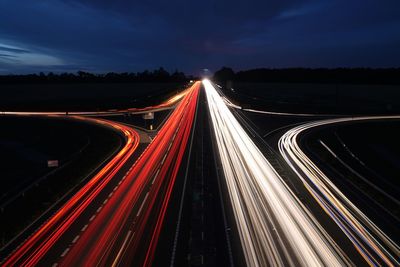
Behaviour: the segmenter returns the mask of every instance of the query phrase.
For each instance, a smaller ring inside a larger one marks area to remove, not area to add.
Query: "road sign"
[[[49,168],[52,167],[58,167],[59,165],[59,161],[57,160],[49,160],[48,159],[47,164]]]
[[[148,120],[154,119],[154,112],[147,112],[149,113],[145,113],[143,116],[143,119]]]

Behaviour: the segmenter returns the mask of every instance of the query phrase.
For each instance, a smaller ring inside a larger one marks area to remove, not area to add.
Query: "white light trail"
[[[318,121],[304,124],[291,129],[282,136],[279,141],[279,146],[280,152],[286,161],[296,173],[312,196],[348,237],[358,251],[369,265],[376,266],[382,265],[391,266],[399,266],[400,249],[398,245],[393,241],[376,225],[356,206],[339,190],[335,185],[306,155],[301,149],[297,142],[297,138],[302,132],[312,128],[324,125],[354,121],[400,119],[400,116],[376,116],[370,117],[342,118]]]
[[[273,168],[233,115],[209,80],[203,80],[212,124],[218,151],[224,174],[226,184],[238,230],[247,266],[340,266],[352,264],[340,248],[324,230],[317,220],[299,200]]]

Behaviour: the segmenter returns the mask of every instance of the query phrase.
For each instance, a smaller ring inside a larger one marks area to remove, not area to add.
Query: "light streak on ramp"
[[[210,115],[219,156],[224,173],[225,181],[238,230],[247,266],[335,266],[352,265],[344,253],[307,209],[294,194],[273,168],[236,119],[226,105],[209,80],[204,80],[203,84],[205,88]]]
[[[328,125],[343,123],[362,121],[381,120],[400,119],[400,116],[364,116],[366,117],[342,118],[316,121],[303,124],[293,128],[288,131],[280,138],[279,144],[280,153],[288,164],[294,171],[307,189],[317,202],[345,234],[353,244],[355,248],[368,264],[372,266],[400,266],[400,247],[388,236],[357,207],[333,182],[302,150],[298,142],[298,136],[304,132],[313,128]]]

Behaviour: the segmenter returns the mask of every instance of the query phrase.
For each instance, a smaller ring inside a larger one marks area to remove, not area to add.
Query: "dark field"
[[[54,209],[64,202],[67,197],[77,189],[116,152],[122,144],[122,136],[114,131],[99,125],[66,118],[53,118],[20,116],[16,117],[0,115],[0,170],[2,174],[0,178],[0,203],[1,207],[0,226],[0,246],[4,245],[25,228],[33,222],[35,226],[29,228],[34,229],[48,217]],[[0,100],[0,111],[92,111],[150,106],[160,103],[180,90],[185,89],[186,84],[168,83],[134,83],[96,84],[92,83],[50,84],[0,84],[3,94]],[[141,115],[122,115],[106,118],[149,128]],[[156,113],[155,119],[151,121],[155,128],[159,126],[170,112],[167,110]],[[59,160],[60,168],[47,168],[47,160]],[[23,234],[30,234],[29,230]]]
[[[390,121],[363,122],[318,128],[305,135],[302,140],[307,152],[313,161],[319,162],[321,168],[344,193],[354,203],[385,231],[390,237],[394,238],[396,242],[400,241],[398,226],[400,222],[400,207],[398,197],[400,193],[400,143],[398,139],[400,135],[400,121],[395,119]],[[338,161],[328,150],[321,145],[320,140],[332,150],[347,166]]]
[[[91,111],[137,107],[143,107],[152,104],[157,104],[168,97],[185,88],[186,84],[170,83],[106,83],[102,84],[90,83],[50,84],[0,84],[2,94],[0,98],[0,111]]]
[[[112,130],[105,127],[69,119],[34,117],[16,117],[0,116],[1,129],[0,134],[0,169],[1,173],[0,180],[0,200],[1,208],[0,225],[1,245],[4,245],[7,241],[33,221],[67,192],[98,167],[119,148],[122,143],[122,137]],[[56,169],[47,167],[47,160],[55,160],[59,160],[60,167]]]
[[[333,114],[383,114],[400,113],[400,85],[381,85],[327,84],[266,83],[229,83],[224,90],[227,96],[243,107],[270,111],[300,113]]]
[[[371,122],[338,124],[334,126],[318,127],[302,136],[301,143],[306,153],[339,188],[343,193],[389,236],[396,242],[400,242],[400,235],[398,228],[400,221],[400,207],[398,198],[400,187],[399,175],[400,171],[400,121],[396,120]],[[346,114],[353,115],[400,114],[400,86],[354,85],[336,85],[276,84],[237,84],[232,86],[235,91],[224,89],[229,98],[245,108],[279,112],[325,114],[340,116]],[[288,130],[298,125],[310,121],[328,119],[336,116],[289,116],[265,114],[261,114],[245,111],[238,111],[238,117],[244,118],[246,128],[250,134],[256,136],[255,139],[260,147],[270,146],[274,151],[276,157],[279,153],[277,144],[280,137]],[[320,144],[321,139],[345,164],[341,163]],[[286,172],[281,170],[278,163],[277,169],[284,177]],[[256,140],[263,138],[266,143]],[[255,129],[254,134],[248,129]],[[268,153],[264,153],[268,159]]]

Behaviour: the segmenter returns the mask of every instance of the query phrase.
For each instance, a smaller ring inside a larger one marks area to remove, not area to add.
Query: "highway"
[[[90,120],[109,125],[120,130],[125,134],[127,142],[120,152],[97,174],[83,187],[59,210],[33,234],[26,240],[2,262],[2,266],[31,266],[35,265],[64,266],[86,266],[90,265],[109,266],[122,266],[136,264],[146,266],[151,265],[169,199],[192,129],[200,86],[199,81],[183,93],[174,97],[160,105],[140,111],[151,111],[155,108],[165,108],[175,104],[175,109],[153,140],[133,165],[132,156],[139,144],[139,136],[132,128],[125,125],[100,119],[78,116],[77,119]],[[56,113],[40,113],[48,116],[61,115]],[[38,115],[22,113],[12,115]]]
[[[223,169],[225,181],[237,226],[247,266],[334,266],[353,265],[347,256],[327,233],[309,210],[300,201],[266,159],[233,115],[220,95],[209,80],[203,80],[215,138],[217,143],[218,153]]]
[[[46,250],[50,249],[60,236],[65,233],[69,222],[74,220],[83,213],[83,212],[90,204],[108,184],[123,165],[135,151],[139,143],[139,137],[137,133],[129,127],[108,121],[90,118],[77,117],[76,119],[99,123],[107,126],[111,126],[124,133],[126,140],[126,144],[110,162],[102,169],[84,186],[51,218],[44,224],[30,237],[13,252],[5,262],[1,263],[5,266],[9,266],[18,265],[23,262],[33,265],[41,258]]]
[[[303,133],[316,127],[340,123],[374,120],[382,120],[399,119],[400,116],[372,116],[366,117],[343,118],[323,120],[306,123],[293,128],[285,133],[279,140],[279,149],[282,156],[288,164],[294,171],[315,200],[346,235],[353,244],[357,252],[360,253],[368,265],[375,266],[383,265],[388,266],[399,266],[400,249],[398,245],[394,242],[355,205],[339,190],[335,185],[301,149],[299,143],[299,136]]]
[[[141,109],[131,109],[90,113],[86,112],[68,113],[69,117],[115,128],[125,136],[126,144],[98,173],[2,262],[1,266],[150,266],[156,262],[157,248],[168,211],[179,172],[186,166],[185,185],[188,174],[185,157],[187,153],[197,116],[201,87],[203,83],[210,127],[215,156],[224,175],[218,175],[219,190],[225,190],[228,197],[228,214],[234,222],[224,222],[225,233],[217,235],[227,239],[229,248],[229,235],[237,235],[246,266],[352,266],[359,263],[358,258],[363,259],[368,266],[399,266],[400,247],[351,202],[301,149],[299,143],[299,136],[312,128],[332,124],[366,120],[380,120],[399,119],[400,116],[334,118],[304,123],[289,130],[280,138],[278,148],[283,158],[296,175],[296,184],[301,186],[313,203],[313,207],[298,194],[297,189],[279,174],[229,108],[242,109],[223,96],[209,80],[205,79],[158,105]],[[119,115],[126,112],[139,114],[166,109],[174,109],[154,138],[138,158],[136,153],[139,143],[139,134],[131,127],[124,124],[93,117]],[[185,243],[177,246],[178,234],[184,231],[179,228],[184,198],[182,194],[173,249],[171,267],[175,264],[175,249],[180,249],[179,255],[185,255]],[[199,166],[203,167],[203,140],[199,140],[199,164],[189,161],[194,179]],[[27,115],[66,116],[65,112],[32,113],[26,112],[6,112],[7,115]],[[204,182],[203,169],[197,179],[203,188]],[[265,113],[274,115],[295,116],[289,113]],[[233,258],[230,254],[229,264],[234,265]],[[305,117],[313,117],[313,114],[300,114]],[[322,217],[327,218],[332,222],[326,223]],[[261,113],[265,112],[247,109],[252,112]],[[324,214],[318,214],[314,206]],[[232,232],[228,225],[235,226]],[[204,234],[201,228],[201,241]]]

